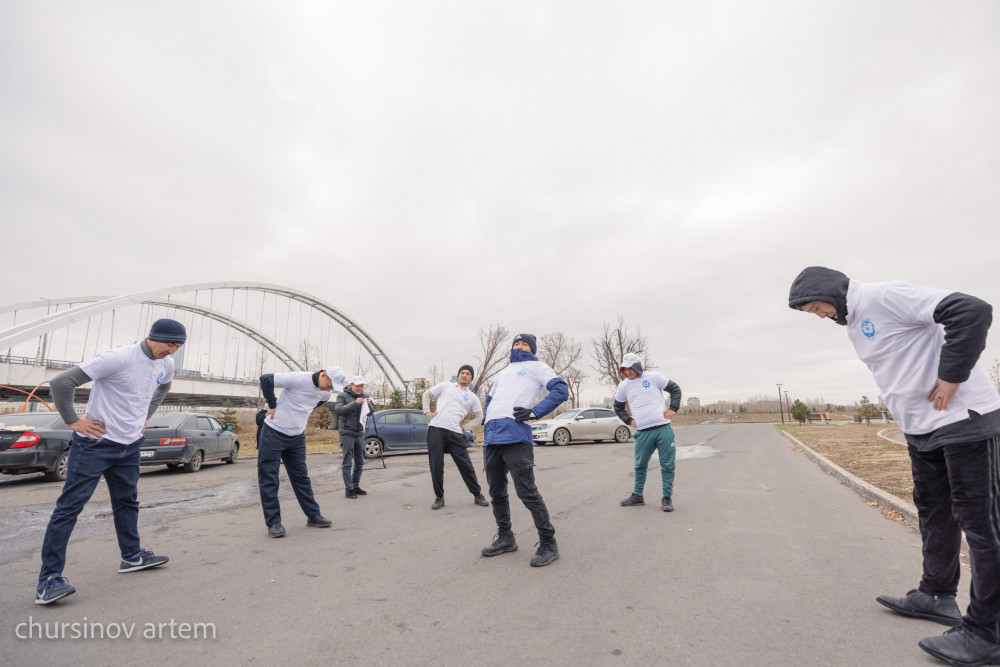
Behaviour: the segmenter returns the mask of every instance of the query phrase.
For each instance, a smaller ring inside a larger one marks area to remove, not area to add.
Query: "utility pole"
[[[782,405],[782,397],[781,386],[782,386],[779,382],[777,385],[778,390],[779,402],[779,411],[781,414],[781,419],[783,425],[785,423]]]

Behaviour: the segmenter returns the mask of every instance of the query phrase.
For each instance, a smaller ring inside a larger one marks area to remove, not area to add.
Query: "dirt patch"
[[[876,434],[886,427],[882,424],[870,425],[850,423],[839,423],[834,425],[785,425],[779,427],[834,463],[861,479],[912,505],[913,484],[910,460],[905,446],[887,441]]]

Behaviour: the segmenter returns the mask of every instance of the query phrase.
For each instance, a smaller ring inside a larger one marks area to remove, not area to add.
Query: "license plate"
[[[140,453],[140,457],[143,458],[151,458],[155,456],[155,452],[153,451],[141,451]]]

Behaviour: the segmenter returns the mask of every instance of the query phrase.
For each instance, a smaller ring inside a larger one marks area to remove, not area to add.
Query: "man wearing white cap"
[[[666,512],[673,512],[672,493],[675,470],[675,439],[670,422],[680,405],[682,396],[680,388],[676,383],[653,371],[644,371],[640,358],[636,354],[626,353],[621,361],[620,372],[625,378],[618,386],[615,395],[614,409],[622,421],[636,428],[635,441],[635,477],[633,494],[621,502],[622,506],[644,505],[643,493],[649,461],[654,450],[659,453],[663,495],[661,501],[661,509]],[[663,394],[664,390],[670,394],[670,405],[668,409]],[[631,416],[625,408],[627,402],[631,410]]]
[[[267,374],[260,376],[260,386],[269,409],[261,431],[258,458],[258,480],[263,512],[270,537],[283,537],[286,532],[282,524],[278,496],[280,462],[284,462],[288,477],[301,508],[307,517],[307,527],[328,527],[333,523],[321,515],[319,506],[314,497],[306,463],[306,447],[304,431],[312,411],[329,400],[332,391],[340,391],[346,378],[343,370],[335,365],[321,371]],[[280,400],[275,396],[274,389],[281,388]]]
[[[355,499],[360,495],[367,495],[367,492],[360,488],[359,484],[364,465],[364,440],[365,424],[361,423],[360,417],[363,404],[367,401],[371,411],[371,402],[364,390],[365,380],[363,376],[359,375],[352,378],[349,385],[337,397],[335,410],[338,416],[338,427],[340,443],[343,452],[342,473],[345,486],[345,497]]]

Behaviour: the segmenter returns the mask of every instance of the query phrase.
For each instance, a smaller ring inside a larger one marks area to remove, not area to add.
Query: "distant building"
[[[692,408],[699,408],[701,407],[700,403],[700,399],[696,397],[689,397],[687,400],[687,407]]]

